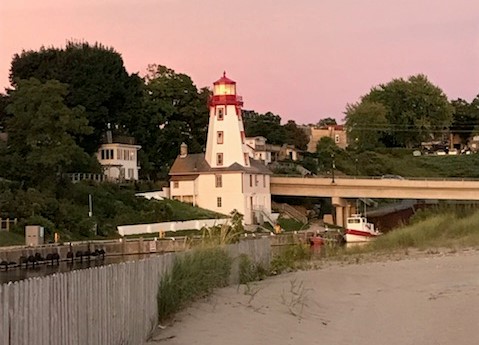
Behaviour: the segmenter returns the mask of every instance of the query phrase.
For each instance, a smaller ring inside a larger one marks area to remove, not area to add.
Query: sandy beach
[[[193,305],[177,315],[172,323],[158,330],[149,344],[160,343],[170,345],[201,344],[216,345],[273,344],[277,345],[310,344],[366,345],[377,344],[445,344],[479,344],[479,251],[468,250],[455,253],[440,253],[408,257],[400,260],[350,264],[332,264],[317,270],[295,272],[272,277],[262,281],[218,290],[214,295]]]

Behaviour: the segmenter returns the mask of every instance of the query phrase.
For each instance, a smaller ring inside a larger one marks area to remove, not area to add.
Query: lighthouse
[[[209,117],[207,141],[205,153],[189,154],[185,143],[181,147],[181,151],[170,170],[170,194],[171,198],[227,215],[235,210],[244,215],[244,224],[253,224],[271,221],[271,204],[270,181],[271,171],[263,164],[249,157],[245,140],[245,134],[241,109],[243,105],[242,97],[237,95],[236,82],[229,79],[224,72],[222,77],[213,83],[213,92],[209,102]]]
[[[235,163],[245,167],[250,167],[249,155],[246,148],[244,127],[241,112],[241,108],[243,104],[242,97],[236,94],[236,82],[226,77],[225,71],[222,78],[214,82],[213,92],[209,106],[210,107],[208,133],[205,159],[212,168],[228,167]]]

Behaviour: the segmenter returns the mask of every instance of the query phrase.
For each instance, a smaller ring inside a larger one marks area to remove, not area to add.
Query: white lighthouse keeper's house
[[[188,154],[186,144],[182,145],[179,155],[176,159],[169,173],[170,177],[170,192],[171,198],[190,203],[197,206],[224,214],[228,214],[235,209],[244,215],[244,224],[255,224],[269,219],[271,214],[270,170],[263,164],[250,158],[247,150],[241,108],[243,104],[242,98],[236,94],[236,82],[226,77],[224,72],[223,77],[214,83],[213,93],[209,105],[210,110],[206,154]]]

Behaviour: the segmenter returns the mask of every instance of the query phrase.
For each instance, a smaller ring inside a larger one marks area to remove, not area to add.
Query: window
[[[255,177],[255,187],[257,187],[259,183],[258,175],[254,175]]]
[[[250,182],[249,180],[250,184],[249,182],[251,188],[252,186],[253,188],[253,175],[249,175],[249,178]]]
[[[335,142],[336,144],[340,142],[340,137],[337,133],[335,136]]]
[[[173,184],[173,188],[177,189],[178,187],[179,189],[179,181],[174,181]]]
[[[134,169],[132,168],[128,168],[128,179],[133,179],[134,177]]]
[[[124,160],[129,160],[130,155],[129,154],[129,150],[123,150],[123,154]]]
[[[244,153],[244,159],[246,167],[248,164],[249,166],[249,157],[248,153]]]
[[[223,164],[223,153],[217,153],[217,162],[216,162],[218,166],[222,166]]]
[[[222,186],[222,175],[215,175],[215,184],[216,188],[221,188]]]
[[[123,158],[122,151],[121,149],[117,149],[117,158],[118,160],[122,160]]]
[[[222,206],[222,199],[221,197],[217,197],[217,207],[221,208]]]
[[[101,150],[101,159],[104,160],[109,160],[114,159],[114,150],[112,149],[103,149],[105,150]]]
[[[218,131],[217,134],[217,144],[223,144],[224,134],[224,132],[222,131]]]
[[[222,108],[218,108],[218,120],[223,120],[224,118],[224,109]]]

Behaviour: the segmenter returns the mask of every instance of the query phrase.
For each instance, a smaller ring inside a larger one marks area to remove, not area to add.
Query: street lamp
[[[334,157],[335,157],[334,153],[331,154],[332,162],[332,183],[335,183],[335,162]]]

